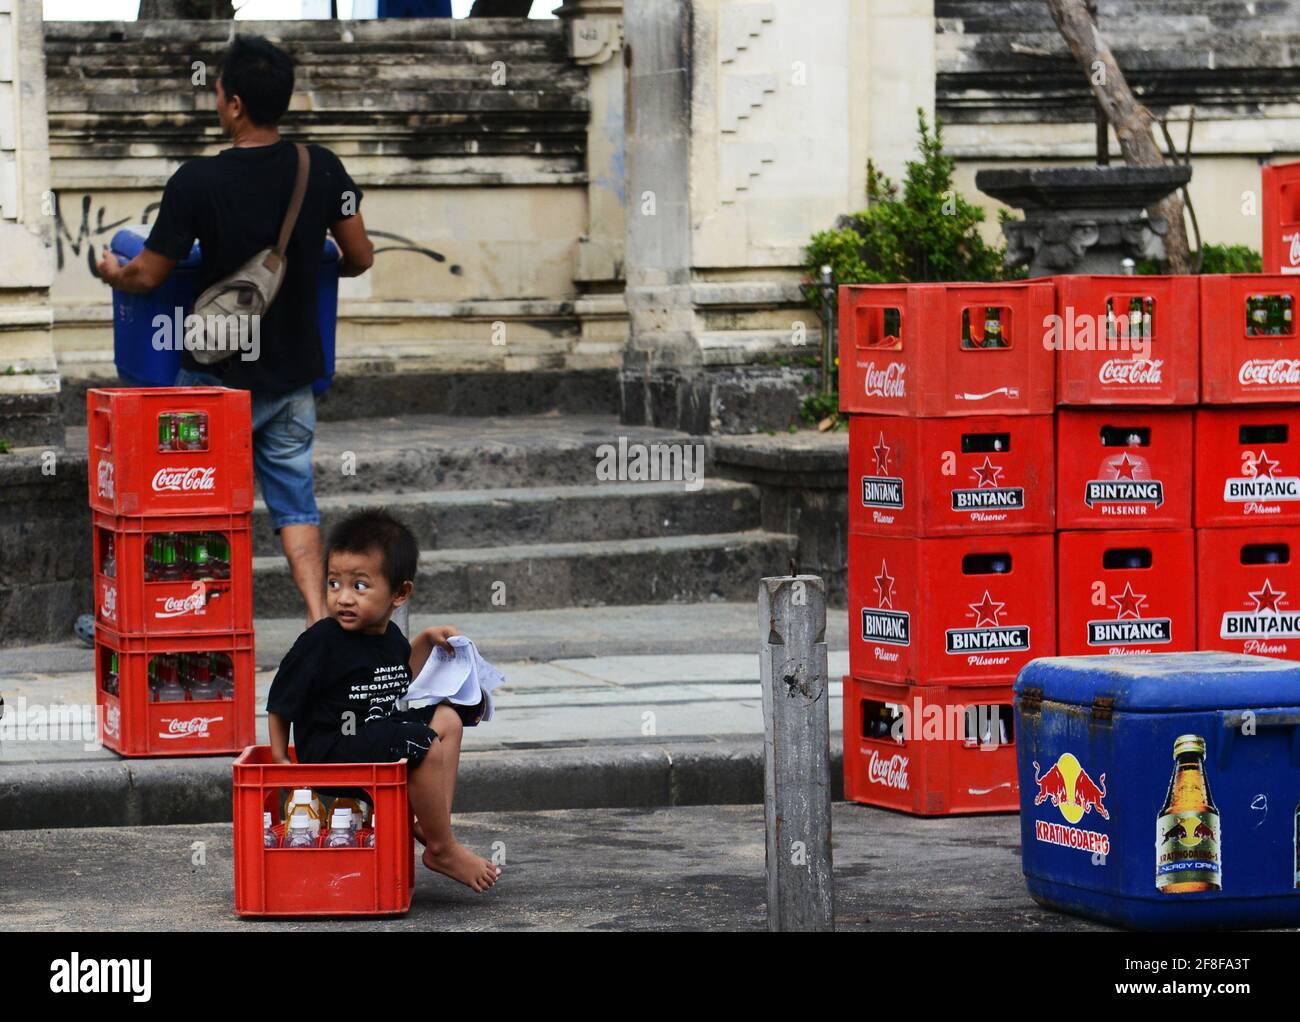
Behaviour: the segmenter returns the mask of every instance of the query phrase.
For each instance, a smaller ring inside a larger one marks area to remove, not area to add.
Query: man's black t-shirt
[[[214,156],[189,160],[169,180],[146,247],[170,259],[184,260],[197,237],[204,260],[196,282],[195,296],[276,241],[289,203],[297,168],[297,154],[293,143],[283,140],[268,146],[227,149]],[[287,271],[281,290],[260,323],[260,357],[246,362],[238,353],[214,366],[199,365],[187,350],[182,357],[184,368],[221,375],[225,385],[269,396],[287,393],[316,381],[325,371],[317,311],[321,259],[327,228],[358,211],[362,194],[334,154],[321,146],[309,145],[310,169],[304,202],[287,250]]]
[[[367,723],[382,719],[393,712],[395,702],[410,686],[410,644],[395,623],[390,621],[385,635],[374,635],[346,631],[332,618],[325,618],[302,633],[281,663],[268,695],[267,709],[292,721],[294,742],[300,762],[318,762],[326,759],[331,746],[345,733],[355,734]]]

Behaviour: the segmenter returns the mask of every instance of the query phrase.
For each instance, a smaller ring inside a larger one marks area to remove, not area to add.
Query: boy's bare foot
[[[500,874],[500,869],[487,860],[475,855],[457,841],[437,852],[427,846],[422,855],[422,862],[426,867],[450,877],[480,893],[484,892],[495,883]]]

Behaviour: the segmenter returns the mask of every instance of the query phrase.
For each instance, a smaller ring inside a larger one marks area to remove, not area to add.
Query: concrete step
[[[707,480],[697,492],[685,491],[683,483],[614,483],[542,487],[327,495],[317,500],[325,534],[346,515],[365,508],[386,507],[410,526],[423,549],[492,547],[536,542],[559,543],[753,530],[760,526],[759,492],[755,486],[727,480]],[[264,503],[258,500],[254,512],[254,554],[262,556],[281,552]]]
[[[798,544],[795,536],[755,530],[744,532],[595,541],[434,550],[421,553],[413,611],[456,613],[501,609],[520,611],[587,606],[754,599],[759,578],[785,572]],[[254,614],[260,617],[293,616],[302,613],[302,603],[283,556],[254,557]]]

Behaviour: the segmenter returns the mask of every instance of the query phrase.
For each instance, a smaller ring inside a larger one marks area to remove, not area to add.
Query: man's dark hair
[[[251,121],[258,126],[268,126],[276,124],[288,108],[294,87],[294,61],[287,53],[261,36],[247,35],[234,37],[223,58],[220,79],[227,101],[236,96],[241,99]]]
[[[356,512],[348,517],[331,530],[326,552],[326,561],[333,551],[363,554],[377,549],[381,554],[383,574],[394,592],[406,581],[414,581],[418,562],[418,542],[408,527],[383,509]]]

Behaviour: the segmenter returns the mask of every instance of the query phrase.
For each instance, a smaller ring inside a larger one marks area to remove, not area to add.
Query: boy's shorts
[[[326,761],[355,763],[376,762],[393,762],[404,758],[408,759],[408,769],[417,765],[424,759],[437,735],[430,725],[439,703],[392,713],[387,717],[361,726],[355,735],[343,735],[333,744]],[[447,703],[459,716],[464,726],[470,727],[478,725],[486,708],[485,698],[476,706],[463,706]]]

